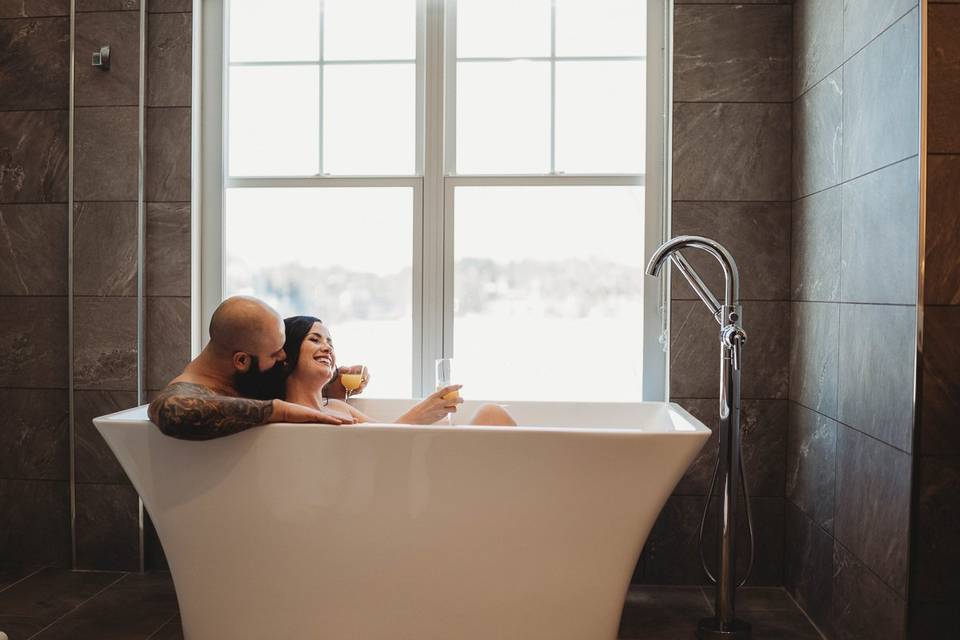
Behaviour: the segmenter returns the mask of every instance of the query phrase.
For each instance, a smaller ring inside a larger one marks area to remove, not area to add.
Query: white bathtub
[[[647,535],[670,492],[708,438],[710,430],[675,404],[574,404],[514,402],[509,409],[522,427],[367,425],[340,427],[272,424],[216,441],[181,441],[164,436],[146,420],[145,406],[95,419],[95,423],[128,474],[155,522],[175,583],[186,640],[615,640],[628,583]],[[356,401],[369,415],[398,415],[410,401]],[[468,416],[477,403],[466,402],[459,416]]]

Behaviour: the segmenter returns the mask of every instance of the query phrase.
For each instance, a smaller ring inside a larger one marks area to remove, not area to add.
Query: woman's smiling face
[[[323,377],[329,379],[333,377],[336,365],[336,358],[332,339],[326,327],[321,322],[315,322],[301,344],[297,368],[304,373]]]

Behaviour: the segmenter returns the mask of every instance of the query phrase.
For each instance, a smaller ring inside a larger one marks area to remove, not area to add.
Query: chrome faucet
[[[702,640],[718,638],[735,639],[751,638],[751,625],[735,617],[735,590],[746,581],[752,568],[754,547],[752,518],[741,459],[740,416],[742,349],[747,337],[742,327],[742,316],[739,295],[739,274],[734,259],[727,249],[712,239],[698,236],[678,236],[662,244],[650,258],[646,271],[649,276],[657,276],[668,259],[682,274],[720,326],[721,368],[719,414],[719,453],[699,530],[699,547],[701,562],[708,579],[716,584],[715,617],[700,620],[696,636]],[[721,493],[723,504],[718,541],[719,572],[715,578],[704,559],[703,536],[707,515],[718,478],[721,478]],[[686,248],[700,249],[712,255],[721,265],[725,280],[723,305],[719,302],[680,251]],[[741,490],[744,496],[750,540],[750,560],[746,574],[740,582],[736,583],[736,505]]]

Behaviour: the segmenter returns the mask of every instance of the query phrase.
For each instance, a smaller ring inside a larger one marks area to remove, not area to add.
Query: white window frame
[[[226,79],[224,57],[227,19],[223,0],[194,0],[192,200],[193,222],[192,349],[195,356],[207,341],[206,327],[212,313],[223,297],[223,216],[225,188],[240,187],[410,187],[413,194],[413,349],[412,394],[419,397],[433,390],[433,361],[451,355],[453,345],[454,191],[457,186],[645,186],[645,216],[644,255],[649,255],[669,235],[670,67],[671,0],[648,0],[646,146],[645,174],[609,174],[459,175],[455,174],[455,74],[456,0],[417,0],[417,47],[416,176],[373,176],[255,177],[229,178],[225,174]],[[642,400],[663,400],[667,398],[668,360],[665,353],[669,322],[669,276],[655,281],[648,278],[644,285]],[[554,162],[554,138],[551,134],[551,170]]]

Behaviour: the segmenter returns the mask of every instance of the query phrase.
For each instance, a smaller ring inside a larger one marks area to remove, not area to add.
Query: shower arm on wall
[[[718,457],[699,530],[699,552],[704,570],[709,579],[716,584],[715,616],[700,621],[697,636],[702,639],[723,638],[750,638],[751,625],[735,617],[735,590],[746,581],[752,568],[754,553],[754,533],[741,456],[740,429],[740,373],[742,362],[741,352],[747,336],[742,327],[742,316],[739,295],[739,276],[735,261],[727,249],[712,239],[699,236],[678,236],[662,244],[651,256],[646,271],[648,275],[657,276],[668,259],[674,264],[709,310],[720,327],[721,360],[719,442]],[[719,575],[715,578],[705,563],[702,540],[707,514],[718,478],[722,478],[721,482],[723,503],[718,541]],[[725,280],[723,305],[719,302],[680,251],[686,248],[696,248],[709,253],[721,264]],[[740,582],[736,583],[736,503],[741,489],[744,495],[750,542],[750,558],[747,572]]]

